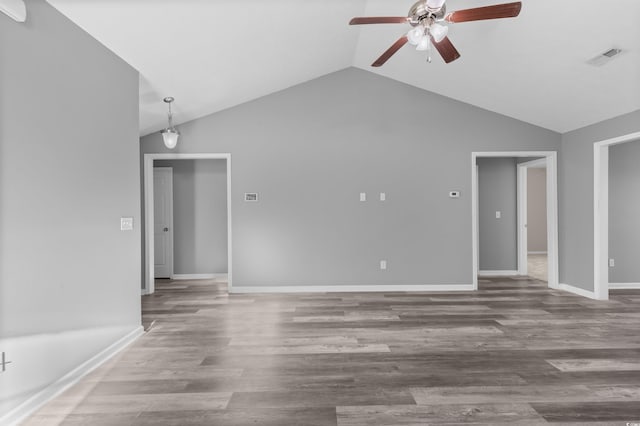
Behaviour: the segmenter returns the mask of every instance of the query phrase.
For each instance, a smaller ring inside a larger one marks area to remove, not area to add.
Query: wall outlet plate
[[[134,226],[134,218],[132,217],[121,217],[121,228],[120,226],[121,231],[129,231],[133,230]]]
[[[457,190],[454,190],[449,192],[449,197],[452,198],[459,198],[461,194],[461,192]]]
[[[244,196],[244,201],[247,202],[257,202],[258,200],[258,193],[245,193]]]

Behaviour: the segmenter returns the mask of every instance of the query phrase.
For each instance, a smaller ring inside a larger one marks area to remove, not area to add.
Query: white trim
[[[472,223],[472,272],[473,270],[472,279],[473,289],[478,291],[478,276],[477,272],[479,268],[479,239],[478,235],[479,223],[478,213],[479,208],[478,203],[478,168],[475,157],[472,154]]]
[[[0,424],[9,426],[18,425],[42,406],[77,383],[84,377],[114,356],[144,334],[144,330],[142,326],[137,326],[133,330],[68,373],[42,389],[25,401],[10,411],[0,418]]]
[[[472,178],[472,228],[473,274],[475,277],[478,273],[478,228],[477,224],[478,218],[476,162],[477,158],[482,157],[545,157],[547,164],[547,236],[548,258],[548,286],[551,288],[558,288],[558,215],[557,166],[557,151],[490,151],[488,152],[471,152]]]
[[[547,251],[528,251],[527,254],[535,255],[538,254],[547,254]]]
[[[599,300],[607,300],[609,295],[608,259],[609,253],[608,231],[609,225],[608,211],[609,207],[608,196],[609,177],[608,164],[609,147],[613,145],[629,142],[640,139],[640,132],[636,132],[621,136],[604,140],[594,143],[594,263],[594,292]]]
[[[569,285],[567,284],[562,283],[558,285],[557,289],[560,290],[565,291],[584,297],[592,299],[597,299],[596,295],[593,291],[587,290]]]
[[[517,276],[521,275],[518,270],[479,270],[477,275],[480,276],[484,277],[499,276]]]
[[[528,274],[528,260],[527,256],[528,238],[527,226],[528,220],[528,202],[527,198],[528,192],[528,168],[525,162],[517,165],[517,251],[518,255],[517,258],[518,274],[523,276]]]
[[[445,284],[443,285],[343,285],[309,286],[252,286],[237,286],[230,290],[230,293],[242,294],[243,293],[316,293],[339,292],[441,292],[474,291],[473,284]]]
[[[227,273],[212,273],[208,274],[174,274],[172,277],[173,280],[191,280],[208,279],[227,278]]]
[[[609,285],[608,286],[610,290],[613,289],[640,289],[640,283],[609,283]]]
[[[144,256],[145,266],[145,270],[143,294],[152,294],[154,291],[154,266],[153,252],[150,248],[154,247],[153,228],[153,160],[208,159],[222,159],[226,160],[227,178],[227,231],[228,245],[227,249],[228,263],[228,287],[230,291],[232,287],[232,224],[231,179],[231,153],[144,153],[143,167],[144,187],[145,195],[144,199],[145,207],[145,252]]]

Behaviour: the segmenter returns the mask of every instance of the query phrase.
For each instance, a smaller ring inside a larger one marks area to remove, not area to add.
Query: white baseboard
[[[515,270],[479,270],[478,272],[478,276],[486,277],[493,276],[517,276],[519,275],[519,271]]]
[[[560,283],[557,288],[557,289],[573,293],[580,296],[588,298],[597,300],[598,299],[593,291],[580,288],[566,284]]]
[[[529,251],[528,254],[547,254],[547,251]]]
[[[209,274],[174,274],[172,277],[173,280],[191,280],[206,279],[227,278],[228,273],[213,273]]]
[[[230,293],[318,293],[341,292],[435,292],[474,291],[473,284],[447,284],[445,285],[338,285],[316,286],[239,286],[235,286],[230,289]]]
[[[45,404],[78,382],[85,376],[111,358],[134,341],[144,333],[143,326],[138,326],[122,337],[117,340],[113,343],[53,382],[45,385],[38,391],[0,417],[0,424],[8,426],[12,426],[17,425]],[[48,349],[42,349],[46,352]]]
[[[640,289],[640,283],[609,283],[609,289]]]

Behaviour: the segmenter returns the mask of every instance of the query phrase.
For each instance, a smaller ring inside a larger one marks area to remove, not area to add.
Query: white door
[[[171,278],[173,274],[173,211],[172,178],[172,167],[156,167],[154,170],[154,181],[153,185],[154,201],[154,260],[155,278]]]

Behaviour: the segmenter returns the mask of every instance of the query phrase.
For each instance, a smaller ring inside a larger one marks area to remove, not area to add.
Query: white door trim
[[[609,148],[610,146],[633,141],[640,139],[640,132],[636,132],[621,136],[604,140],[594,143],[594,293],[596,299],[605,300],[609,299],[609,270],[608,266],[609,248],[609,216],[608,212],[609,208]]]
[[[231,153],[148,153],[143,156],[143,165],[145,220],[144,239],[145,243],[144,262],[144,286],[142,290],[142,294],[152,294],[154,290],[154,257],[153,253],[154,241],[153,192],[153,160],[222,159],[226,160],[227,182],[227,237],[228,245],[227,249],[228,259],[228,287],[230,292],[232,287],[232,217],[231,194]]]
[[[517,214],[518,222],[517,226],[518,232],[518,275],[528,275],[528,234],[527,229],[528,217],[528,168],[546,168],[546,158],[542,158],[517,164]]]
[[[173,167],[154,167],[152,172],[161,171],[169,172],[170,178],[168,188],[169,195],[168,199],[171,207],[168,210],[168,221],[170,231],[168,241],[167,260],[169,272],[168,276],[169,278],[173,277],[174,267],[174,256],[173,252],[174,240],[173,235],[174,231],[173,226],[173,171]],[[154,252],[154,276],[155,274],[155,250]],[[152,209],[155,209],[154,205]],[[155,215],[155,210],[154,211],[154,217]]]
[[[547,230],[548,252],[548,286],[551,288],[558,288],[558,209],[557,205],[558,201],[557,194],[557,151],[492,151],[490,152],[471,152],[472,198],[472,223],[473,277],[474,289],[478,288],[477,278],[478,272],[478,207],[477,202],[478,193],[476,167],[476,159],[482,157],[544,157],[547,164]]]

